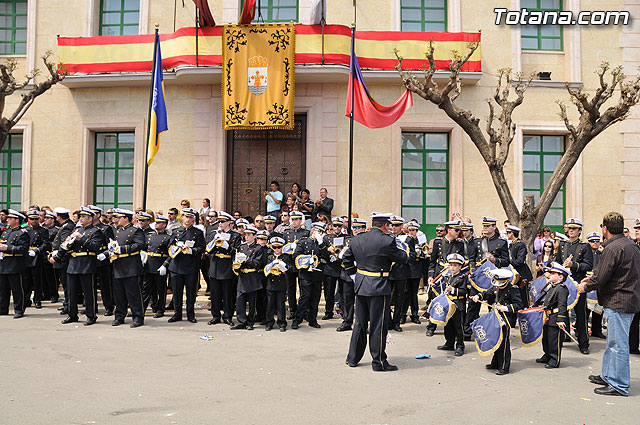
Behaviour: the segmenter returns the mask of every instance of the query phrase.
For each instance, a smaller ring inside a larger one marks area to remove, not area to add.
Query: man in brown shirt
[[[630,382],[629,347],[629,330],[634,314],[640,311],[640,251],[634,243],[623,235],[624,219],[619,213],[611,212],[603,217],[602,232],[606,240],[603,244],[604,250],[592,276],[584,278],[578,287],[579,293],[597,290],[599,303],[604,307],[604,315],[608,325],[606,347],[603,358],[601,375],[589,375],[590,382],[605,386],[594,389],[595,393],[605,395],[628,395]]]

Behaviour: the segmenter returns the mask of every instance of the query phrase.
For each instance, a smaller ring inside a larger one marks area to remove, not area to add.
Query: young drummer
[[[493,287],[484,292],[473,296],[473,301],[477,302],[481,300],[485,300],[492,304],[496,304],[495,308],[500,312],[503,320],[502,328],[503,336],[502,342],[498,349],[494,352],[491,363],[486,365],[486,368],[490,370],[496,370],[496,375],[504,375],[509,373],[511,356],[510,343],[510,330],[515,324],[517,313],[522,307],[519,288],[511,284],[514,276],[510,270],[502,269],[495,269],[491,271]]]
[[[545,297],[543,305],[548,319],[543,327],[543,338],[542,343],[544,354],[541,358],[536,359],[536,363],[546,363],[545,368],[549,369],[559,367],[561,359],[562,342],[564,338],[562,330],[566,330],[567,306],[567,302],[569,291],[564,283],[569,274],[569,270],[559,263],[553,262],[547,270],[549,282],[551,287]]]
[[[439,350],[444,350],[453,351],[455,343],[455,356],[462,356],[464,353],[464,340],[463,327],[465,312],[468,280],[466,274],[460,273],[465,260],[461,254],[454,253],[447,256],[447,260],[451,274],[445,278],[445,292],[456,306],[456,310],[454,314],[448,321],[444,329],[445,340],[445,344],[436,348]]]
[[[270,238],[269,245],[270,249],[266,261],[267,265],[265,268],[267,296],[268,301],[265,322],[267,331],[273,330],[274,317],[277,313],[277,324],[281,332],[285,332],[287,326],[285,308],[285,302],[288,284],[288,279],[285,272],[291,267],[291,260],[290,255],[282,253],[282,248],[285,242],[283,238],[277,236]]]

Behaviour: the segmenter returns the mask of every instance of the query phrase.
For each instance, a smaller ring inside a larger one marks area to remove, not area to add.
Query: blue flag
[[[154,160],[155,156],[159,149],[159,141],[160,135],[164,133],[168,130],[166,109],[164,93],[163,74],[159,35],[155,34],[156,54],[156,58],[153,67],[153,75],[152,80],[153,90],[149,128],[149,135],[147,155],[147,165],[151,165]]]
[[[469,277],[469,282],[474,288],[480,292],[484,292],[492,287],[490,271],[497,268],[491,261],[484,261],[483,264],[476,268],[473,272]]]
[[[577,283],[569,276],[566,280],[564,284],[569,290],[569,295],[567,301],[567,310],[572,309],[577,304],[578,300]]]
[[[518,311],[518,318],[521,344],[526,347],[534,345],[538,343],[542,337],[543,332],[544,318],[545,316],[543,307],[536,307]]]
[[[535,305],[537,303],[542,300],[548,291],[549,287],[550,287],[547,280],[545,276],[543,275],[532,281],[529,285],[529,296],[531,305]]]
[[[509,335],[504,336],[502,330],[502,321],[496,309],[495,309],[473,321],[471,327],[474,336],[477,349],[479,354],[483,356],[488,356],[498,349],[504,337],[509,337]]]
[[[451,317],[452,317],[456,310],[456,305],[448,298],[446,294],[442,294],[437,297],[433,299],[429,306],[429,313],[430,317],[429,319],[432,323],[436,324],[445,325]]]

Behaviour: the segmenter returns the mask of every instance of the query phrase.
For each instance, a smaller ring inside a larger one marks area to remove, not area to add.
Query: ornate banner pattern
[[[295,27],[291,24],[271,24],[267,25],[241,25],[225,26],[223,32],[222,54],[223,58],[222,95],[222,122],[224,130],[241,129],[293,129],[294,121]]]

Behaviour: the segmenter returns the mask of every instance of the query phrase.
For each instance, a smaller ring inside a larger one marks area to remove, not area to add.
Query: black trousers
[[[578,295],[578,301],[573,309],[576,315],[575,331],[579,345],[579,349],[581,350],[589,348],[589,339],[587,325],[587,321],[586,292]],[[567,315],[566,324],[566,328],[570,330],[570,315]]]
[[[419,318],[418,301],[418,293],[420,278],[407,279],[407,283],[405,289],[404,301],[403,306],[402,317],[406,317],[409,307],[411,307],[411,318]]]
[[[23,274],[23,281],[25,302],[29,304],[28,302],[30,299],[32,291],[34,295],[33,299],[35,303],[41,303],[43,296],[42,273],[42,265],[37,265],[33,267],[26,268]]]
[[[264,321],[267,314],[267,291],[264,287],[256,292],[256,311],[254,321],[259,323]]]
[[[470,298],[474,295],[478,294],[478,291],[472,288],[469,294],[468,299],[468,303],[464,325],[464,335],[467,337],[471,337],[473,333],[471,329],[471,323],[479,317],[480,309],[482,304],[479,302],[475,302]]]
[[[444,328],[445,341],[445,345],[452,347],[465,349],[463,327],[465,314],[464,310],[457,309],[453,316],[448,321]]]
[[[209,279],[209,283],[211,287],[211,303],[212,307],[211,311],[213,319],[221,319],[221,310],[223,310],[222,318],[228,321],[232,320],[235,301],[232,290],[233,288],[233,279],[223,280],[218,280],[211,277]]]
[[[288,280],[287,292],[288,306],[289,310],[293,316],[298,311],[297,295],[297,283],[298,273],[291,273],[287,274]]]
[[[144,273],[142,293],[143,301],[143,311],[146,311],[149,304],[151,304],[153,312],[160,312],[164,313],[166,300],[166,275],[162,276],[158,273]]]
[[[96,308],[97,304],[95,296],[95,286],[93,274],[68,274],[67,281],[69,300],[68,308],[70,317],[77,319],[78,317],[78,295],[79,289],[81,289],[85,302],[85,311],[88,319],[96,319]]]
[[[494,353],[492,358],[491,365],[495,368],[509,372],[511,358],[510,341],[510,328],[507,324],[502,326],[503,338],[502,342],[499,347]]]
[[[238,325],[248,325],[253,326],[254,322],[255,310],[256,302],[256,298],[257,290],[252,292],[245,293],[241,292],[237,292],[236,305],[236,309],[237,315]],[[248,310],[249,310],[247,315],[247,303],[248,305]]]
[[[68,309],[68,302],[69,296],[68,298],[67,279],[67,268],[66,266],[58,269],[54,269],[57,275],[58,279],[62,285],[63,289],[64,298],[63,303],[63,307],[64,309]]]
[[[638,350],[639,346],[639,337],[640,315],[640,311],[634,315],[631,323],[629,337],[629,344],[630,350]]]
[[[589,320],[589,316],[591,316],[591,327],[592,335],[597,334],[602,334],[602,314],[593,311],[589,309],[588,308],[586,313],[587,317],[587,321]]]
[[[8,314],[9,310],[9,305],[11,294],[13,297],[14,313],[24,313],[25,309],[24,296],[24,292],[21,274],[0,274],[0,314]]]
[[[134,322],[144,323],[144,317],[142,296],[139,276],[131,276],[133,277],[121,278],[113,278],[113,292],[115,300],[115,319],[124,322],[127,312],[127,305],[131,310],[132,318]]]
[[[519,283],[519,289],[521,298],[523,305],[522,309],[525,309],[529,307],[529,281],[527,280],[523,280],[523,281]]]
[[[345,281],[341,280],[342,294],[342,306],[343,324],[349,326],[353,325],[354,317],[354,308],[355,300],[354,283],[350,281]]]
[[[392,293],[392,302],[394,306],[392,320],[392,326],[399,325],[404,312],[405,293],[407,280],[395,280],[390,282],[392,282],[394,286],[394,289]]]
[[[189,274],[183,274],[171,273],[171,279],[174,304],[174,317],[181,319],[182,317],[182,307],[183,293],[186,286],[186,310],[187,318],[190,319],[195,318],[195,305],[199,272],[197,271]]]
[[[356,296],[355,319],[355,326],[351,337],[349,351],[347,357],[347,362],[355,364],[359,363],[364,354],[367,343],[367,328],[369,328],[369,349],[372,359],[372,366],[377,367],[382,367],[388,363],[385,351],[386,347],[386,341],[390,316],[390,296]]]
[[[96,281],[100,289],[101,296],[103,305],[106,311],[113,312],[115,308],[115,304],[113,294],[111,268],[108,264],[107,266],[98,267],[96,270]]]
[[[207,287],[205,292],[209,294],[211,289],[209,285],[210,281],[210,278],[208,273],[210,262],[210,258],[207,256],[203,256],[203,257],[200,261],[200,263],[199,268],[206,283]],[[199,282],[199,275],[198,277],[198,284]]]
[[[550,326],[545,324],[543,327],[543,333],[542,344],[544,353],[543,358],[552,366],[558,367],[561,360],[562,342],[564,333],[556,326]]]
[[[293,320],[297,323],[302,323],[306,317],[310,323],[317,323],[317,317],[322,288],[322,281],[308,281],[301,278],[300,283],[301,294],[295,319]]]
[[[336,284],[337,286],[338,277],[328,276],[323,276],[323,286],[325,305],[325,313],[333,315],[333,311],[335,302]]]
[[[59,297],[58,291],[59,283],[58,279],[54,270],[51,264],[46,261],[43,265],[43,290],[45,299],[50,299],[53,301],[57,302]]]
[[[267,290],[267,297],[268,301],[267,308],[266,317],[265,321],[267,326],[274,326],[274,316],[277,316],[277,325],[280,327],[285,327],[287,326],[285,305],[286,291],[275,291]]]

